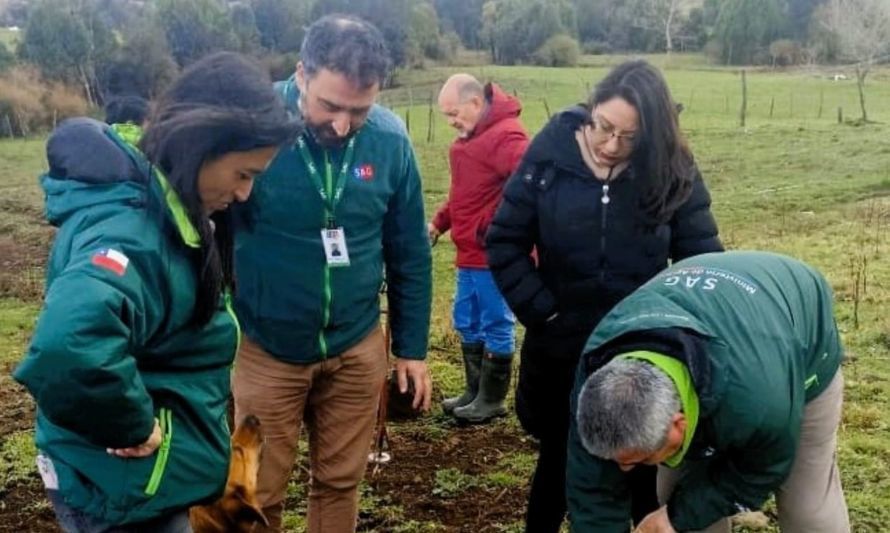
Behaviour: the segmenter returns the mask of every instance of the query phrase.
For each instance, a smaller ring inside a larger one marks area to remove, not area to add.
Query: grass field
[[[829,81],[833,69],[785,72],[749,71],[747,127],[740,127],[741,78],[734,69],[712,69],[693,56],[651,57],[665,72],[676,99],[686,106],[680,119],[714,199],[714,209],[725,245],[734,249],[766,249],[795,255],[824,271],[836,290],[839,323],[848,349],[844,419],[840,432],[839,456],[854,532],[885,532],[890,521],[890,445],[887,438],[890,421],[890,263],[890,71],[877,71],[869,78],[866,95],[871,123],[857,125],[858,97],[854,81]],[[394,461],[369,478],[363,489],[361,531],[520,531],[526,482],[534,463],[534,444],[522,436],[514,417],[485,428],[456,428],[438,411],[421,420],[391,426]],[[28,446],[30,406],[7,375],[19,358],[38,307],[42,264],[50,234],[40,221],[41,197],[34,178],[43,166],[41,139],[0,141],[0,369],[0,524],[12,522],[10,510],[24,517],[18,531],[52,531],[46,504],[20,497],[24,490],[35,492],[38,480],[28,464],[34,452]],[[441,82],[457,69],[436,68],[399,75],[399,87],[384,93],[381,100],[408,121],[424,175],[428,216],[445,197],[448,189],[447,147],[453,135],[429,102]],[[525,107],[522,120],[531,133],[541,128],[550,112],[582,100],[616,57],[587,56],[584,68],[473,67],[470,71],[519,95]],[[430,359],[439,395],[451,395],[462,387],[457,338],[450,328],[454,248],[447,239],[434,249],[435,290]],[[305,497],[305,462],[296,469],[289,494],[287,522],[293,531],[301,531]],[[736,531],[778,531],[772,526],[736,525]],[[838,108],[842,107],[845,121],[838,125]]]
[[[21,31],[14,31],[7,28],[0,28],[0,43],[4,44],[9,51],[14,53],[16,49],[18,41],[21,35]]]

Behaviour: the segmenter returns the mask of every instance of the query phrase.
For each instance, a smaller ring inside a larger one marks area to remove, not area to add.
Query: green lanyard
[[[321,176],[302,136],[297,139],[297,145],[308,171],[309,175],[325,206],[327,228],[332,229],[336,228],[335,215],[335,209],[341,198],[346,182],[347,176],[353,155],[355,142],[355,135],[350,139],[347,145],[338,177],[332,195],[329,190],[332,185],[332,172],[330,162],[325,151],[325,166],[327,185],[322,182]]]

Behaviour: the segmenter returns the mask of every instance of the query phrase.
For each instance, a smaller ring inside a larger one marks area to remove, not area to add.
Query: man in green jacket
[[[618,305],[602,321],[588,341],[577,372],[569,450],[567,491],[572,529],[579,532],[628,532],[630,509],[625,474],[639,464],[659,465],[659,497],[663,506],[636,526],[638,532],[730,531],[727,516],[759,507],[774,492],[782,531],[840,533],[850,529],[835,456],[837,427],[840,421],[843,383],[840,371],[842,348],[833,316],[832,293],[828,283],[813,268],[787,257],[759,251],[700,255],[680,262],[655,277]]]
[[[344,16],[327,16],[313,23],[307,31],[294,77],[276,85],[289,110],[304,119],[308,130],[291,148],[282,150],[257,185],[243,215],[244,226],[236,238],[236,307],[245,335],[232,375],[237,418],[252,413],[261,419],[266,439],[259,475],[258,496],[273,531],[279,531],[286,488],[294,463],[301,424],[305,420],[309,438],[310,482],[307,524],[309,532],[353,532],[357,515],[358,486],[366,468],[379,396],[387,369],[387,355],[379,320],[379,294],[385,279],[393,350],[400,391],[414,387],[413,408],[427,410],[430,402],[431,383],[426,364],[431,298],[431,257],[423,210],[421,182],[412,146],[402,123],[395,115],[374,102],[390,65],[381,33],[367,22]]]

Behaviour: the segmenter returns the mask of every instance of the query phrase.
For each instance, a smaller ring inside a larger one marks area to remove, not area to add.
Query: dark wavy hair
[[[376,84],[383,86],[391,66],[390,56],[383,35],[374,25],[357,17],[341,14],[330,14],[319,19],[308,27],[300,50],[300,57],[307,79],[315,76],[322,68],[341,74],[354,83],[363,88],[368,88]]]
[[[591,111],[598,105],[617,97],[623,99],[635,108],[640,118],[631,158],[634,175],[641,185],[641,208],[649,218],[665,223],[690,196],[695,175],[693,157],[686,141],[679,128],[678,108],[673,100],[666,82],[661,73],[646,61],[634,60],[618,65],[597,85],[588,102]]]
[[[104,110],[105,112],[105,122],[109,124],[125,123],[129,122],[140,126],[145,120],[149,112],[149,103],[146,99],[136,95],[122,95],[110,98],[106,103]]]
[[[221,290],[234,287],[233,260],[233,227],[230,209],[207,216],[199,196],[198,177],[202,165],[228,153],[281,145],[288,142],[301,132],[302,126],[288,118],[282,102],[272,87],[268,74],[242,55],[229,52],[221,52],[203,58],[187,68],[159,99],[139,145],[150,162],[161,170],[181,199],[190,220],[200,235],[202,245],[195,255],[198,277],[198,290],[192,322],[197,325],[208,324],[218,307]]]

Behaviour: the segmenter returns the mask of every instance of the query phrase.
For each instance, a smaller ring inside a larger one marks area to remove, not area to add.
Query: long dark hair
[[[678,109],[672,98],[666,82],[658,70],[644,60],[634,60],[618,65],[597,85],[588,102],[591,111],[598,105],[617,97],[625,100],[637,110],[639,117],[639,125],[630,159],[635,178],[641,181],[641,207],[645,214],[659,222],[666,222],[672,215],[689,197],[695,176],[693,158],[686,141],[679,128]]]
[[[221,289],[234,286],[233,263],[233,226],[229,209],[209,216],[204,211],[198,188],[198,175],[203,164],[229,153],[283,144],[298,134],[301,126],[288,118],[280,98],[275,92],[267,74],[240,54],[221,52],[207,57],[193,64],[174,82],[158,101],[139,146],[147,158],[165,174],[171,186],[178,194],[191,222],[201,237],[200,250],[195,254],[198,276],[198,290],[192,321],[196,326],[208,323],[218,307]]]

